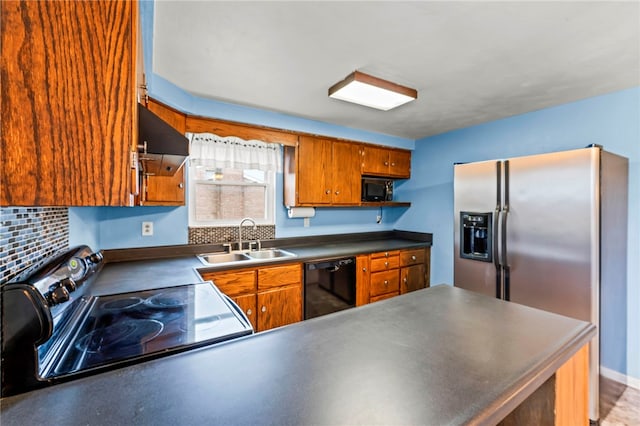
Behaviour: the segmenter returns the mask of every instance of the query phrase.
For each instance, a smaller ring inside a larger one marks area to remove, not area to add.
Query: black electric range
[[[167,355],[248,335],[253,331],[250,323],[235,303],[223,294],[210,282],[188,284],[142,291],[90,297],[87,290],[102,267],[102,255],[91,251],[86,245],[69,250],[50,261],[24,281],[6,284],[2,288],[2,396],[7,396]]]

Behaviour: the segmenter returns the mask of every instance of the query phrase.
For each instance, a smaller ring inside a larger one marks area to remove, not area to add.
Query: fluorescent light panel
[[[358,71],[355,71],[342,81],[332,86],[329,90],[329,96],[333,98],[358,104],[377,109],[386,111],[397,107],[413,100],[417,98],[417,91],[413,89],[371,76]]]

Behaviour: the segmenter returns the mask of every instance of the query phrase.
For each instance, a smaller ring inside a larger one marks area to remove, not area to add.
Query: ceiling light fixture
[[[417,98],[417,90],[378,78],[358,71],[354,71],[343,80],[333,85],[328,91],[329,97],[358,104],[377,109],[387,111],[414,100]]]

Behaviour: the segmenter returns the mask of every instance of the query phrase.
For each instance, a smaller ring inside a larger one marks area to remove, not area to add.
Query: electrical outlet
[[[142,236],[153,236],[153,222],[142,222]]]

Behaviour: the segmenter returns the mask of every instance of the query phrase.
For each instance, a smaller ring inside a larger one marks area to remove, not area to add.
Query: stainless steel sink
[[[206,264],[216,264],[238,262],[251,260],[244,253],[238,252],[233,252],[231,253],[216,253],[202,254],[197,256]]]
[[[273,248],[266,249],[262,249],[257,251],[250,251],[245,253],[249,257],[257,259],[272,259],[288,257],[295,257],[296,255],[290,252],[281,249]]]
[[[266,248],[254,251],[232,252],[228,253],[226,252],[201,254],[197,256],[204,265],[214,265],[252,262],[273,260],[297,256],[293,253],[284,250],[275,248]]]

